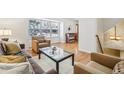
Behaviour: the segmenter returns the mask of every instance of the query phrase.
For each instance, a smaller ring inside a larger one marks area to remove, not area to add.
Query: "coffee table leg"
[[[58,75],[59,73],[59,64],[60,63],[56,62],[56,69]]]
[[[74,53],[72,56],[72,66],[74,66]]]
[[[39,59],[41,59],[41,52],[39,51],[38,55],[39,53]]]

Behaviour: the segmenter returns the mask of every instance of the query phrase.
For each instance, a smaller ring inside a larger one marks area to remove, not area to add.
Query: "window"
[[[59,41],[60,37],[60,22],[58,22],[51,20],[45,20],[31,19],[33,20],[29,20],[29,35],[32,36],[45,36],[45,37],[55,41]]]

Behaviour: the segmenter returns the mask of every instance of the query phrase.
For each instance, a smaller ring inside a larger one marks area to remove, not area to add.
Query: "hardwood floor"
[[[71,52],[75,54],[75,61],[78,62],[86,62],[90,60],[90,54],[88,53],[82,52],[78,50],[78,43],[67,43],[69,44],[65,43],[55,43],[57,44],[52,44],[52,45],[62,48],[67,51]],[[27,51],[31,54],[33,55],[31,56],[36,56],[37,54],[32,51]]]
[[[88,53],[82,52],[78,50],[78,43],[58,43],[56,44],[52,44],[54,45],[64,49],[65,50],[71,52],[75,54],[75,60],[76,62],[80,62],[89,61],[90,59],[90,54]]]

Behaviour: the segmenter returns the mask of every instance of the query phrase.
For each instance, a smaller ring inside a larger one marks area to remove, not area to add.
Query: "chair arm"
[[[107,74],[94,68],[88,66],[82,63],[76,63],[74,67],[74,73],[77,74]]]
[[[81,63],[75,63],[74,68],[74,74],[90,74],[90,72],[89,72],[85,69],[83,67]]]
[[[37,54],[38,52],[38,48],[39,50],[38,46],[39,48],[39,41],[35,40],[32,40],[32,50],[36,52]]]
[[[96,62],[100,64],[108,67],[112,69],[114,68],[112,67],[116,66],[114,65],[120,61],[124,60],[124,59],[119,58],[112,56],[104,54],[96,53],[91,53],[91,60]]]
[[[43,69],[31,58],[28,59],[28,60],[32,67],[36,75],[37,74],[41,74],[45,73]]]

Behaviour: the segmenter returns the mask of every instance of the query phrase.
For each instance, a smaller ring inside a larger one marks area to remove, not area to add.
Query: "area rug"
[[[40,61],[38,58],[38,56],[34,56],[33,59],[41,66],[44,71],[47,71],[51,69],[55,69],[56,71],[56,62],[55,62],[46,56],[42,54],[41,57]],[[59,63],[59,74],[73,74],[73,71],[74,67],[72,65],[72,59],[70,58],[67,59]]]

